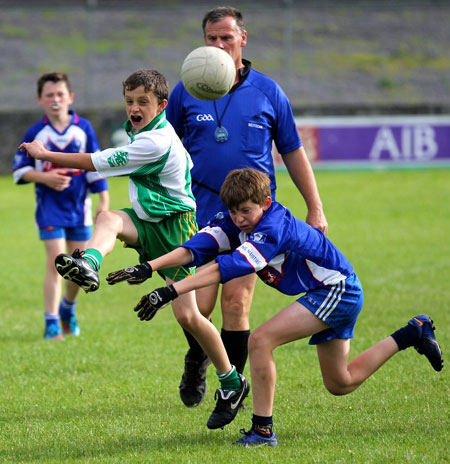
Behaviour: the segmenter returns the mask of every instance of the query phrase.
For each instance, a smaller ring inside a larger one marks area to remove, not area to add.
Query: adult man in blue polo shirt
[[[215,101],[201,101],[189,95],[181,82],[176,85],[169,99],[166,116],[175,129],[192,158],[194,165],[192,170],[193,190],[197,203],[197,220],[201,229],[215,213],[226,209],[219,196],[221,185],[230,170],[248,167],[267,172],[271,181],[272,198],[275,198],[276,182],[271,148],[274,142],[293,181],[305,200],[308,210],[306,222],[326,233],[328,227],[312,169],[298,134],[290,103],[283,91],[272,79],[252,69],[249,61],[242,58],[242,48],[246,46],[247,36],[241,12],[233,7],[218,7],[206,13],[202,22],[205,44],[225,50],[233,58],[236,68],[236,79],[233,87],[227,95]],[[221,303],[223,319],[221,335],[231,363],[242,374],[248,354],[247,342],[250,332],[249,315],[256,278],[255,273],[230,281],[222,286]],[[184,331],[190,347],[185,358],[185,367],[180,386],[180,397],[185,405],[191,407],[200,404],[206,392],[206,369],[209,362],[203,351],[192,336]],[[208,318],[212,313],[218,293],[218,284],[197,291],[197,302],[202,313]]]

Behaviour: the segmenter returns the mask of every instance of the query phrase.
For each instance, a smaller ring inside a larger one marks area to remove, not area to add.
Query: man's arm
[[[91,153],[64,153],[47,151],[41,141],[35,139],[33,142],[27,143],[23,143],[18,147],[22,151],[26,151],[31,157],[45,161],[49,161],[53,163],[72,168],[82,169],[88,171],[96,171],[91,159]]]
[[[312,168],[303,146],[295,150],[282,155],[282,158],[292,180],[304,198],[308,211],[306,219],[307,223],[321,230],[326,234],[328,231],[328,224],[323,210],[323,206],[320,197]]]

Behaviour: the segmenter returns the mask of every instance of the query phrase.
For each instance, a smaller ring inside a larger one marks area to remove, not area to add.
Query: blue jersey
[[[201,101],[189,95],[180,81],[176,86],[170,96],[167,110],[167,116],[192,158],[194,165],[192,170],[193,192],[197,202],[197,221],[202,227],[216,212],[227,209],[219,197],[220,188],[230,170],[249,167],[265,172],[270,175],[272,194],[274,199],[276,186],[272,152],[273,141],[281,155],[299,148],[301,144],[290,103],[281,88],[270,78],[251,69],[245,79],[227,95],[215,101]],[[228,131],[228,140],[221,144],[215,140],[215,131],[220,123]]]
[[[277,202],[273,202],[269,209],[265,211],[259,223],[250,235],[243,232],[234,225],[228,212],[218,213],[208,225],[182,246],[191,250],[193,258],[192,266],[203,264],[215,258],[219,266],[222,283],[241,276],[256,272],[265,283],[288,295],[295,295],[329,285],[335,285],[353,274],[353,267],[345,257],[321,231],[294,217],[290,211]],[[227,251],[232,253],[217,255]]]
[[[36,213],[35,218],[39,228],[56,227],[72,227],[92,224],[91,203],[89,192],[97,193],[108,189],[107,182],[96,172],[87,172],[83,170],[62,167],[47,161],[37,160],[18,150],[15,155],[13,169],[14,181],[18,184],[24,184],[23,175],[32,170],[45,172],[58,168],[63,169],[72,177],[69,187],[62,191],[58,191],[40,183],[35,183],[36,205]],[[54,128],[46,115],[41,121],[29,128],[21,142],[31,142],[39,139],[49,151],[71,153],[92,153],[99,150],[99,145],[94,130],[89,121],[70,111],[72,117],[71,124],[61,133]]]

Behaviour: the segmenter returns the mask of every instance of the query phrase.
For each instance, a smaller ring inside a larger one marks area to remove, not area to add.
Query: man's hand
[[[310,225],[317,228],[322,231],[325,235],[328,233],[328,225],[327,220],[324,213],[322,209],[318,209],[314,211],[308,211],[306,218],[306,222]]]
[[[158,310],[163,308],[173,300],[179,296],[172,284],[168,286],[159,288],[153,291],[149,294],[143,296],[139,302],[135,307],[134,310],[141,321],[150,321],[154,317]]]
[[[109,273],[106,280],[110,286],[123,281],[127,281],[131,285],[140,284],[152,277],[152,268],[148,262],[131,267]]]

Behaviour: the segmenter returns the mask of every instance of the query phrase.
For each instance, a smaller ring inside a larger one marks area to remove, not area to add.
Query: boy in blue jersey
[[[352,392],[398,351],[414,346],[420,354],[424,354],[437,372],[443,368],[442,352],[434,335],[433,321],[426,315],[419,315],[411,319],[408,324],[362,353],[348,363],[348,355],[355,324],[363,304],[363,291],[359,280],[348,260],[321,231],[296,218],[282,204],[272,201],[269,177],[264,173],[251,169],[230,171],[221,189],[221,197],[229,211],[218,213],[209,225],[176,250],[147,264],[154,270],[177,264],[190,265],[210,264],[191,278],[178,282],[169,288],[160,288],[143,297],[134,309],[142,320],[149,320],[168,302],[187,291],[255,272],[267,284],[288,295],[303,295],[253,332],[249,339],[249,351],[254,411],[251,428],[236,444],[247,447],[261,445],[276,446],[278,441],[273,430],[272,414],[276,373],[273,352],[278,346],[311,336],[309,343],[316,346],[325,387],[334,395],[343,395]],[[137,267],[111,273],[106,280],[111,284],[130,279],[140,271]]]
[[[106,176],[129,176],[129,195],[132,207],[116,211],[106,211],[99,215],[94,233],[84,253],[62,254],[57,256],[55,262],[58,271],[63,277],[76,283],[88,292],[97,290],[99,286],[98,274],[104,257],[112,251],[117,238],[126,244],[139,250],[142,260],[154,259],[174,249],[194,235],[197,229],[195,214],[196,205],[191,190],[190,170],[192,165],[189,155],[165,116],[168,94],[168,85],[164,76],[155,70],[140,70],[130,75],[123,83],[123,92],[128,119],[124,125],[129,137],[129,144],[93,153],[79,153],[63,157],[59,154],[45,149],[41,142],[23,143],[20,148],[34,158],[92,171],[97,171]],[[220,428],[232,421],[249,390],[248,382],[230,363],[219,333],[212,323],[201,314],[197,306],[194,292],[188,292],[172,304],[173,312],[179,324],[195,338],[216,368],[221,387],[218,391],[216,406],[207,423],[210,429]],[[169,285],[193,273],[187,267],[177,265],[163,270],[161,274]],[[141,283],[138,276],[132,283]],[[150,270],[144,263],[143,270]]]
[[[326,233],[328,226],[311,166],[299,136],[291,105],[285,93],[274,80],[254,69],[250,61],[242,58],[248,37],[241,11],[229,6],[220,6],[209,11],[203,16],[202,27],[205,45],[220,48],[231,56],[236,67],[235,82],[229,93],[216,101],[201,101],[191,96],[180,81],[171,93],[167,109],[167,116],[192,158],[195,166],[192,171],[193,192],[197,202],[197,220],[200,228],[204,227],[213,214],[226,208],[219,196],[220,188],[230,170],[248,167],[265,172],[270,176],[272,196],[275,200],[276,182],[272,153],[273,145],[277,148],[292,180],[305,202],[307,209],[306,222]],[[231,362],[242,374],[248,355],[247,347],[250,330],[249,316],[256,279],[254,273],[227,282],[221,286],[220,303],[222,314],[222,326],[221,335]],[[208,363],[206,356],[193,338],[186,334],[189,347],[185,357],[185,367],[179,387],[180,398],[186,406],[193,407],[201,402],[206,389],[206,370]],[[219,284],[195,292],[202,315],[209,317],[214,309],[219,290]]]
[[[66,283],[65,294],[61,301],[61,279],[54,266],[55,257],[65,251],[71,253],[78,248],[84,248],[91,235],[92,227],[91,199],[89,193],[99,193],[99,199],[96,215],[109,208],[109,198],[107,182],[97,173],[87,172],[81,169],[68,169],[56,163],[39,161],[29,157],[18,149],[14,159],[13,172],[15,184],[35,183],[36,205],[35,219],[39,230],[39,236],[45,245],[46,257],[46,266],[44,282],[45,329],[44,339],[63,340],[60,323],[65,334],[80,335],[80,330],[76,316],[75,309],[79,287],[71,282]],[[21,143],[39,140],[50,150],[64,153],[90,152],[97,151],[99,147],[95,132],[89,121],[68,110],[74,99],[69,78],[65,73],[53,72],[40,76],[37,85],[37,98],[45,113],[43,119],[28,129]]]

